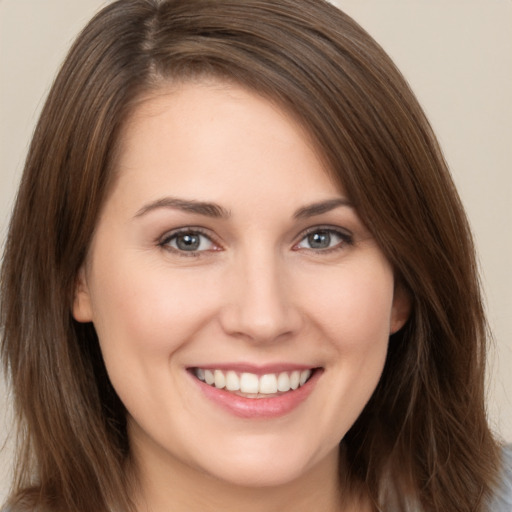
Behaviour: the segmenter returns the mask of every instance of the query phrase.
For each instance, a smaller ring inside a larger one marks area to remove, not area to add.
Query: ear
[[[393,300],[390,323],[390,334],[394,334],[402,328],[408,319],[410,315],[412,307],[412,300],[409,292],[400,284],[396,284],[394,292]]]
[[[73,306],[73,316],[76,321],[84,323],[92,321],[92,311],[90,294],[87,282],[85,269],[82,265],[78,273],[75,288]]]

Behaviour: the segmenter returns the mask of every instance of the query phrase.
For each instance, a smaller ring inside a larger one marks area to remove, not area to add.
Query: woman
[[[2,270],[2,354],[11,379],[20,432],[18,473],[8,510],[146,511],[179,510],[450,510],[463,511],[506,510],[508,498],[499,495],[501,453],[486,424],[483,386],[486,333],[470,233],[462,208],[434,136],[414,96],[383,50],[347,16],[323,1],[191,1],[125,0],[109,5],[91,21],[73,46],[51,91],[32,142],[9,233]]]

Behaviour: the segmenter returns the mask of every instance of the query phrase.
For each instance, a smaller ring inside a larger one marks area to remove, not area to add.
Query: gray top
[[[512,445],[507,445],[503,451],[503,469],[500,486],[497,489],[489,508],[489,512],[512,512]]]

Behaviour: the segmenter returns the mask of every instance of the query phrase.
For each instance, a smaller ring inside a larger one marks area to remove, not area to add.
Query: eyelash
[[[159,246],[168,251],[184,257],[200,257],[205,255],[205,253],[215,252],[221,250],[210,234],[201,228],[191,227],[186,227],[167,233],[158,243]],[[324,254],[334,252],[342,249],[347,246],[354,245],[353,236],[347,232],[331,226],[315,226],[302,233],[299,242],[293,245],[293,250],[297,251],[302,249],[298,246],[311,235],[320,233],[338,237],[341,241],[332,247],[322,248],[301,248],[307,251],[319,254]],[[176,240],[180,235],[186,235],[203,237],[207,239],[216,249],[193,250],[189,251],[170,246],[171,242]]]
[[[219,245],[213,240],[211,235],[201,228],[191,227],[187,227],[185,228],[181,228],[165,235],[158,245],[164,249],[184,257],[197,257],[204,256],[204,253],[212,252],[212,250],[198,250],[188,251],[170,246],[170,243],[175,240],[181,235],[186,235],[203,237],[216,247]],[[214,252],[220,249],[214,249],[213,252]]]
[[[314,226],[303,233],[298,243],[293,246],[294,250],[300,250],[299,244],[301,244],[308,236],[320,233],[327,234],[332,237],[333,235],[339,238],[340,242],[331,247],[318,249],[312,248],[304,248],[305,250],[319,254],[326,254],[344,249],[346,246],[350,246],[354,244],[353,236],[348,232],[332,226]]]

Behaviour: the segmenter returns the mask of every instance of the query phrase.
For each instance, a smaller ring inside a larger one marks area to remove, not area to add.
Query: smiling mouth
[[[315,368],[301,370],[288,371],[259,375],[247,372],[240,373],[233,370],[208,369],[204,368],[193,368],[192,373],[197,379],[212,387],[225,390],[242,397],[255,399],[276,397],[296,390],[308,382],[315,371]]]

